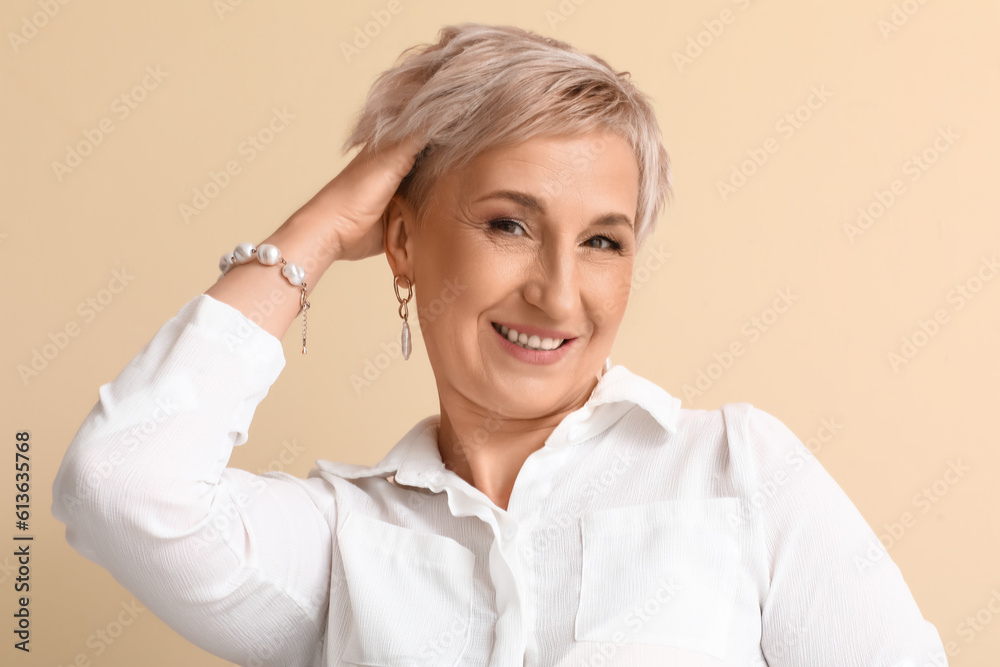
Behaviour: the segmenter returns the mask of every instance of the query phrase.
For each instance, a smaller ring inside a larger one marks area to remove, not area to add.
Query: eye
[[[520,223],[508,218],[498,218],[490,221],[488,224],[491,229],[509,232],[513,231],[517,235],[522,235],[524,231],[523,227]],[[521,234],[517,234],[517,230],[521,230]]]
[[[605,236],[597,235],[599,236],[594,236],[588,239],[585,243],[590,247],[598,249],[619,251],[622,249],[622,245],[613,239]],[[596,240],[604,243],[604,245],[591,245]]]

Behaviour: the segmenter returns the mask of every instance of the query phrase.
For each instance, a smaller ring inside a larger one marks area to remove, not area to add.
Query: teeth
[[[542,338],[536,335],[529,336],[524,333],[520,333],[503,325],[498,325],[494,324],[494,327],[511,342],[527,349],[543,350],[547,351],[556,349],[563,343],[565,339]]]

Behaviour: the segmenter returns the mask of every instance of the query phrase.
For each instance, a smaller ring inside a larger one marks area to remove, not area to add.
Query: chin
[[[557,403],[568,395],[573,395],[577,393],[574,388],[578,380],[574,378],[570,378],[564,373],[551,377],[524,376],[505,382],[506,386],[497,392],[495,403],[502,403],[508,411],[517,411],[527,414],[534,414],[547,412],[551,408],[558,407]]]

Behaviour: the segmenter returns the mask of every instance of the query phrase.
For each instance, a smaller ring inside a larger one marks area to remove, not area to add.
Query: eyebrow
[[[492,199],[501,199],[510,201],[540,214],[545,214],[545,207],[537,198],[530,194],[515,190],[495,190],[477,199],[472,203],[476,203]],[[631,218],[621,213],[607,213],[594,220],[591,224],[610,226],[623,225],[631,228],[633,224]]]

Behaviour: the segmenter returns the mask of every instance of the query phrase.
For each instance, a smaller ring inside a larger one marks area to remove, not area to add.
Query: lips
[[[493,327],[503,336],[515,344],[528,345],[536,349],[550,350],[556,349],[565,343],[576,339],[575,335],[567,331],[546,329],[528,324],[508,322],[492,322]]]
[[[534,334],[530,335],[505,326],[497,323],[492,323],[493,328],[505,339],[511,343],[530,350],[547,352],[557,349],[566,343],[568,339],[548,337],[542,338],[538,335]]]
[[[557,364],[574,349],[577,338],[570,338],[565,340],[548,338],[540,339],[536,334],[529,337],[525,334],[512,329],[507,330],[507,335],[503,331],[507,327],[493,322],[492,327],[496,333],[501,348],[516,359],[528,364],[545,366]],[[510,338],[516,332],[519,340],[514,343]]]

